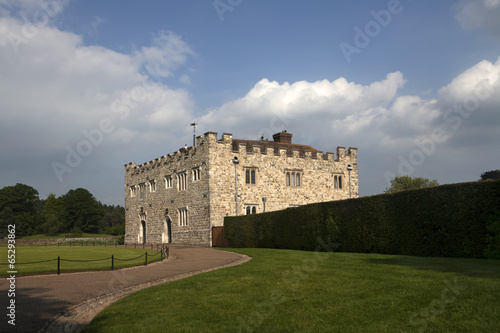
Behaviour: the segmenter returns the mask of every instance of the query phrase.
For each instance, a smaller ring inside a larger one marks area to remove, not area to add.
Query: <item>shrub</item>
[[[318,239],[330,239],[339,245],[339,250],[345,252],[374,252],[378,253],[426,256],[493,258],[500,258],[500,181],[490,181],[454,184],[346,200],[313,204],[268,213],[225,218],[225,235],[233,247],[255,247],[282,248],[302,250],[314,250],[318,244]]]

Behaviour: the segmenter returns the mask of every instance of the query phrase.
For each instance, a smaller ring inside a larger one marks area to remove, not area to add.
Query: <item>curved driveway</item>
[[[9,299],[7,294],[9,283],[5,277],[0,280],[1,319],[0,326],[0,332],[71,332],[78,331],[92,320],[96,314],[110,304],[122,297],[139,290],[196,274],[239,264],[248,261],[249,257],[235,253],[207,248],[180,246],[171,245],[170,250],[170,259],[159,262],[146,266],[141,266],[112,271],[69,273],[58,275],[45,275],[21,277],[16,277],[16,314],[15,327],[8,324],[7,309]]]

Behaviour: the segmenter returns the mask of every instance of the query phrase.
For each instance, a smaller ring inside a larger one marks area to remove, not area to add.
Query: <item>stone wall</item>
[[[347,151],[342,147],[337,147],[337,158],[331,153],[324,154],[320,152],[306,152],[301,157],[298,150],[294,151],[289,156],[286,149],[281,149],[277,152],[272,148],[268,148],[263,152],[259,146],[250,147],[240,144],[237,150],[233,150],[232,134],[223,134],[222,139],[217,142],[215,133],[208,133],[207,139],[210,147],[210,191],[211,195],[210,206],[210,221],[213,226],[222,226],[224,216],[236,215],[235,184],[235,169],[232,161],[235,156],[239,161],[237,166],[238,196],[238,214],[245,214],[247,206],[256,207],[256,213],[264,212],[264,205],[263,198],[266,198],[265,211],[273,211],[306,204],[345,199],[349,198],[349,173],[346,165],[351,164],[353,168],[351,172],[351,194],[353,198],[359,196],[358,187],[357,151],[354,147]],[[287,186],[286,179],[286,173],[300,175],[300,186]],[[246,184],[246,170],[256,170],[256,184]],[[334,176],[342,177],[342,188],[334,188]]]
[[[276,140],[284,139],[280,143],[246,140],[233,140],[232,134],[224,133],[219,141],[215,132],[208,132],[196,139],[196,147],[185,147],[176,152],[139,165],[132,162],[125,166],[126,244],[143,243],[143,224],[146,229],[146,243],[173,243],[211,246],[211,226],[222,226],[224,217],[239,214],[245,214],[247,206],[259,213],[264,211],[263,198],[266,198],[265,211],[272,211],[305,204],[349,198],[349,174],[346,166],[350,163],[353,168],[350,175],[351,197],[358,197],[357,149],[338,147],[336,154],[317,151],[313,147],[291,144],[292,134],[284,132],[276,136]],[[235,167],[233,160],[236,156],[239,161],[237,165],[238,207],[235,198]],[[255,172],[255,184],[246,184],[246,170]],[[287,173],[300,178],[300,185],[295,180],[287,185]],[[179,209],[187,209],[187,225],[183,225],[183,219]],[[181,173],[186,175],[185,189],[181,186],[178,177]],[[341,178],[342,185],[335,186],[335,178]],[[199,173],[199,179],[193,178],[195,168]],[[156,185],[155,190],[149,185],[153,180]],[[166,181],[166,177],[171,177],[171,182]],[[166,183],[171,184],[171,188],[166,187]]]
[[[132,162],[125,166],[125,190],[126,224],[125,240],[126,244],[143,242],[141,228],[141,222],[145,221],[146,233],[146,243],[166,243],[171,242],[185,244],[210,245],[209,233],[210,229],[208,214],[209,207],[208,192],[208,150],[203,138],[199,137],[197,147],[182,148],[175,153],[164,156],[140,165],[136,165]],[[187,225],[181,225],[181,220],[179,209],[187,209]],[[186,176],[185,182],[186,188],[179,190],[179,180],[177,176],[182,174]],[[146,190],[140,197],[138,188],[139,184],[145,184]],[[194,169],[199,169],[199,179],[193,180]],[[152,190],[148,184],[153,180],[156,184],[156,190]],[[170,188],[166,186],[166,177],[171,177]],[[132,195],[132,187],[137,191],[136,195]]]

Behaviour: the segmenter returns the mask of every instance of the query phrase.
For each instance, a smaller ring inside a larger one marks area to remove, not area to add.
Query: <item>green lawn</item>
[[[72,271],[100,270],[111,269],[111,256],[114,255],[114,269],[140,265],[145,263],[145,249],[140,249],[109,247],[17,247],[15,254],[15,268],[17,276],[46,273],[57,273],[57,256],[61,258],[60,265],[61,273]],[[8,249],[4,247],[0,249],[0,276],[5,276],[10,269],[4,264],[8,262]],[[160,260],[159,252],[148,250],[148,263]],[[80,260],[85,262],[66,261],[68,260]],[[26,263],[45,261],[41,263],[27,264]],[[143,256],[134,260],[127,260],[141,256]],[[106,260],[92,261],[97,259],[104,259]]]
[[[45,239],[66,238],[76,238],[71,236],[73,234],[69,233],[64,233],[66,234],[60,234],[53,236],[48,235],[44,234],[39,234],[28,236],[21,237],[21,239]],[[119,236],[115,236],[106,234],[97,234],[83,233],[82,236],[78,236],[77,238],[92,238],[111,237],[117,237]]]
[[[202,274],[138,292],[115,303],[99,314],[84,332],[331,332],[498,332],[500,325],[500,261],[490,260],[427,258],[369,254],[319,253],[283,250],[255,249],[238,249],[233,251],[249,255],[254,258],[245,264]]]

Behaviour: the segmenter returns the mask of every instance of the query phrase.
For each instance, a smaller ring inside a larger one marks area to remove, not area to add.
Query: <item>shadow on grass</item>
[[[439,272],[454,273],[470,277],[474,277],[494,279],[500,279],[500,261],[491,259],[473,259],[451,258],[422,257],[402,256],[395,256],[397,257],[379,258],[372,258],[365,260],[368,262],[373,264],[388,265],[405,266],[414,268],[420,270],[434,271]]]
[[[52,291],[51,289],[41,288],[16,288],[15,297],[8,297],[7,290],[10,290],[3,280],[0,284],[2,292],[0,295],[0,305],[3,310],[1,313],[3,318],[0,322],[0,332],[37,332],[45,326],[45,324],[55,316],[64,312],[71,304],[67,302],[53,299],[44,295]],[[9,306],[11,299],[15,299],[15,327],[7,322],[11,319],[7,315],[8,311],[7,307]]]

